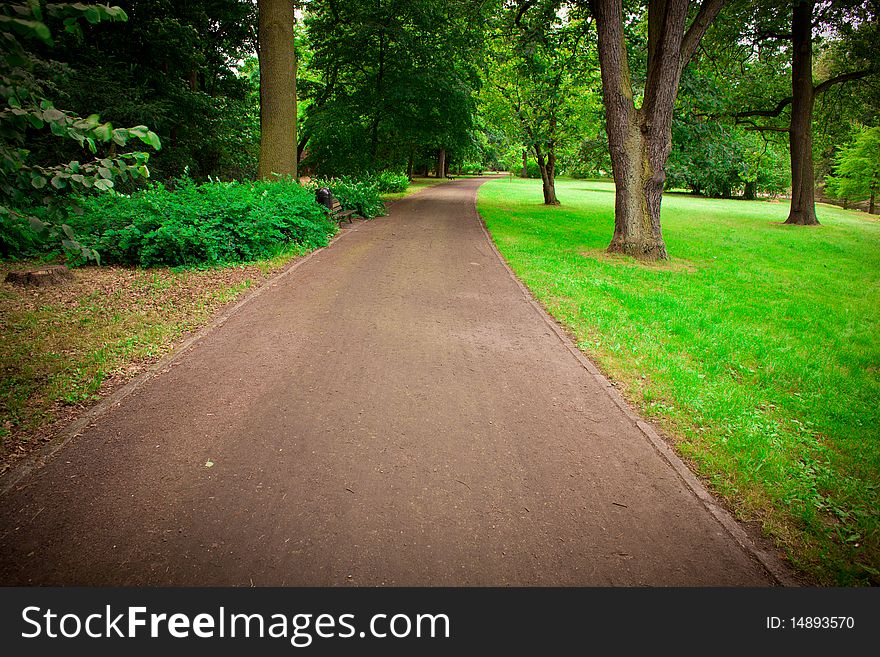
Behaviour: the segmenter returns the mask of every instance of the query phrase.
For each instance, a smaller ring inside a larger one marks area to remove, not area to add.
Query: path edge
[[[615,404],[633,424],[654,449],[673,469],[689,490],[695,495],[702,505],[745,552],[761,565],[776,585],[787,587],[799,587],[803,584],[793,575],[789,566],[776,555],[759,547],[734,517],[716,501],[714,497],[687,465],[653,427],[641,417],[609,380],[577,346],[559,322],[553,318],[534,297],[526,285],[518,278],[497,247],[478,208],[479,187],[492,179],[487,179],[476,188],[474,198],[474,211],[484,236],[494,254],[517,286],[525,299],[567,349],[600,386]]]
[[[0,476],[0,498],[5,496],[30,474],[42,468],[48,460],[97,420],[119,405],[128,397],[158,375],[166,371],[192,349],[196,344],[221,327],[244,307],[252,302],[319,253],[331,247],[346,235],[359,230],[356,226],[339,231],[325,247],[318,248],[299,258],[295,258],[275,274],[244,294],[232,304],[222,309],[204,326],[175,346],[170,352],[119,388],[90,407],[59,431],[42,447],[24,458]]]

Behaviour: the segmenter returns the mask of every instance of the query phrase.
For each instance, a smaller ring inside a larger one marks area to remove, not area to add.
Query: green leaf
[[[47,181],[45,177],[39,174],[33,173],[31,175],[31,185],[35,188],[40,189],[46,186]]]
[[[159,138],[157,134],[151,131],[149,131],[146,138],[146,142],[151,146],[157,151],[161,149],[161,143]]]
[[[28,221],[32,229],[38,234],[42,234],[47,232],[48,224],[34,216],[28,216]]]
[[[105,167],[99,167],[98,172],[101,177],[107,179],[112,179],[113,175],[112,171]]]
[[[21,108],[21,104],[18,98],[14,96],[10,96],[8,100],[8,104],[10,107],[19,109]]]
[[[57,189],[62,189],[67,186],[67,182],[64,178],[59,175],[55,175],[51,180],[51,185]]]
[[[74,127],[81,130],[90,130],[96,128],[100,122],[100,118],[97,114],[93,114],[88,117],[84,119],[80,119],[73,124]]]
[[[110,122],[100,125],[94,128],[93,133],[97,138],[103,141],[108,141],[112,138],[113,132],[113,128]]]
[[[89,150],[93,153],[93,154],[97,152],[97,150],[95,142],[93,138],[89,137],[88,137],[84,140],[87,142]]]
[[[65,114],[59,110],[52,108],[48,108],[43,113],[42,118],[49,122],[57,122],[65,118]]]
[[[61,228],[64,234],[71,240],[75,240],[76,238],[75,234],[70,226],[66,224],[61,224]]]

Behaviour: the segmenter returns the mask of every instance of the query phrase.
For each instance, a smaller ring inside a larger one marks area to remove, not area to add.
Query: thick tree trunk
[[[414,162],[414,149],[412,146],[409,153],[406,174],[409,180],[413,180]]]
[[[260,178],[270,178],[274,175],[297,177],[296,63],[294,49],[294,14],[293,3],[288,0],[258,0],[259,20],[258,28],[260,76],[260,108],[261,128],[260,157],[258,173]]]
[[[812,152],[812,117],[815,93],[812,76],[812,17],[813,1],[798,1],[793,10],[792,29],[793,59],[792,64],[792,105],[789,137],[792,180],[792,190],[790,212],[785,224],[804,225],[818,225],[815,209],[814,174]]]
[[[671,147],[671,119],[682,64],[681,49],[688,4],[686,0],[653,1],[649,6],[648,74],[642,108],[635,109],[623,30],[623,12],[621,0],[597,0],[594,4],[599,40],[599,53],[609,146],[616,189],[614,234],[607,251],[649,259],[664,259],[668,257],[660,226],[660,210],[666,163]]]
[[[528,154],[526,150],[522,150],[522,167],[521,178],[528,178]]]
[[[743,198],[746,200],[756,200],[757,196],[757,181],[750,181],[745,184],[745,186]]]
[[[598,47],[609,145],[616,188],[614,236],[607,250],[650,259],[667,259],[667,254],[660,227],[660,210],[666,163],[671,147],[671,126],[673,109],[682,70],[695,53],[702,37],[724,4],[724,0],[703,0],[689,28],[685,31],[689,6],[688,0],[650,0],[648,7],[648,57],[644,99],[640,108],[635,107],[623,28],[624,14],[621,0],[590,0],[591,11],[595,19],[598,33]]]
[[[437,178],[441,178],[445,177],[446,171],[446,152],[445,148],[440,148],[438,152],[436,175]]]
[[[650,144],[644,133],[645,127],[641,119],[642,111],[634,111],[631,116],[622,139],[616,130],[613,141],[609,130],[609,138],[616,189],[614,235],[607,251],[649,259],[667,259],[668,255],[662,235],[660,221],[660,209],[662,197],[663,177],[656,175],[651,161],[661,159],[665,165],[664,151],[668,157],[669,141]]]
[[[552,149],[545,156],[539,144],[535,144],[535,151],[536,159],[542,180],[542,190],[545,205],[559,205],[555,190],[555,154]]]

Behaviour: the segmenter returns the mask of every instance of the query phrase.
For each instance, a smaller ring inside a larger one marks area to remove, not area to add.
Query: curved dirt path
[[[0,509],[0,584],[189,585],[768,585],[774,581],[719,523],[523,295],[484,235],[473,205],[480,180],[463,180],[428,189],[394,204],[388,217],[355,225],[345,237],[275,283],[59,451],[2,498]]]

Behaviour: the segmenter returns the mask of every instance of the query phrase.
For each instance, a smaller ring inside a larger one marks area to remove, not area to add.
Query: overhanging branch
[[[872,71],[868,69],[857,71],[839,75],[829,79],[818,85],[814,89],[814,94],[818,95],[824,92],[832,86],[849,81],[863,78],[868,76]]]
[[[770,117],[768,118],[778,117],[785,108],[792,103],[792,97],[790,96],[781,100],[773,110],[750,110],[733,114],[733,118],[738,119],[742,119],[750,117]]]
[[[726,0],[704,0],[694,20],[683,37],[680,52],[681,69],[683,69],[693,57],[701,40],[708,28],[717,16],[724,4]]]

